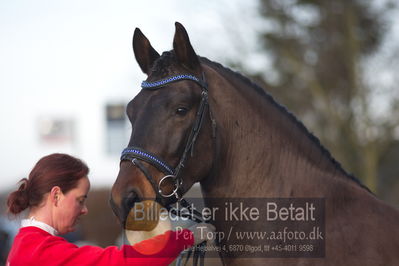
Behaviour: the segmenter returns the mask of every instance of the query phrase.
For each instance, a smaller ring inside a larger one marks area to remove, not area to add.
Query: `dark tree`
[[[260,13],[264,20],[264,26],[260,36],[263,51],[271,60],[272,71],[252,74],[277,100],[285,105],[298,116],[331,152],[336,159],[342,163],[344,168],[362,180],[372,191],[377,191],[379,174],[383,156],[395,141],[394,131],[398,124],[398,116],[377,115],[375,97],[382,89],[371,86],[366,75],[367,65],[371,58],[380,51],[387,29],[386,18],[393,6],[388,2],[383,6],[376,6],[376,1],[358,0],[323,0],[319,1],[303,0],[260,0]],[[384,98],[388,112],[398,114],[397,101],[399,95]],[[393,171],[399,177],[397,165],[389,166],[397,169]]]

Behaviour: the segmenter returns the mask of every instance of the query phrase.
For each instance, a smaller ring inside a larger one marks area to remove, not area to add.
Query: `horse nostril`
[[[140,201],[140,199],[138,195],[135,191],[130,191],[124,201],[125,203],[125,208],[128,213],[132,207],[133,208],[135,203]]]

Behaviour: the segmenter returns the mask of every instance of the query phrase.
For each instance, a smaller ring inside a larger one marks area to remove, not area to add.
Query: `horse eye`
[[[182,116],[186,115],[188,111],[188,109],[183,107],[180,107],[176,109],[176,114]]]

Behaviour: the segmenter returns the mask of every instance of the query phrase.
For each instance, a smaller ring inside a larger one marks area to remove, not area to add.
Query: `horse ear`
[[[178,22],[175,22],[176,31],[175,32],[173,43],[173,47],[178,60],[181,64],[188,68],[192,70],[194,70],[198,69],[200,65],[198,57],[195,52],[191,44],[187,33],[183,25]]]
[[[139,28],[136,28],[134,33],[133,40],[133,48],[136,60],[138,63],[143,72],[149,75],[149,71],[150,71],[153,65],[154,61],[160,57],[159,53],[152,47],[149,41],[141,31]]]

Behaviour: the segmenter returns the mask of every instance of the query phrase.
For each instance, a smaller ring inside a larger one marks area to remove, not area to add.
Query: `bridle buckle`
[[[159,182],[158,185],[158,191],[161,196],[167,198],[171,197],[175,195],[178,200],[179,198],[178,194],[177,192],[182,184],[182,180],[179,181],[176,177],[175,175],[167,175],[163,177],[162,177]],[[175,186],[172,192],[168,194],[167,194],[163,192],[161,187],[163,182],[164,182],[168,179],[172,179],[174,183],[174,187]]]

